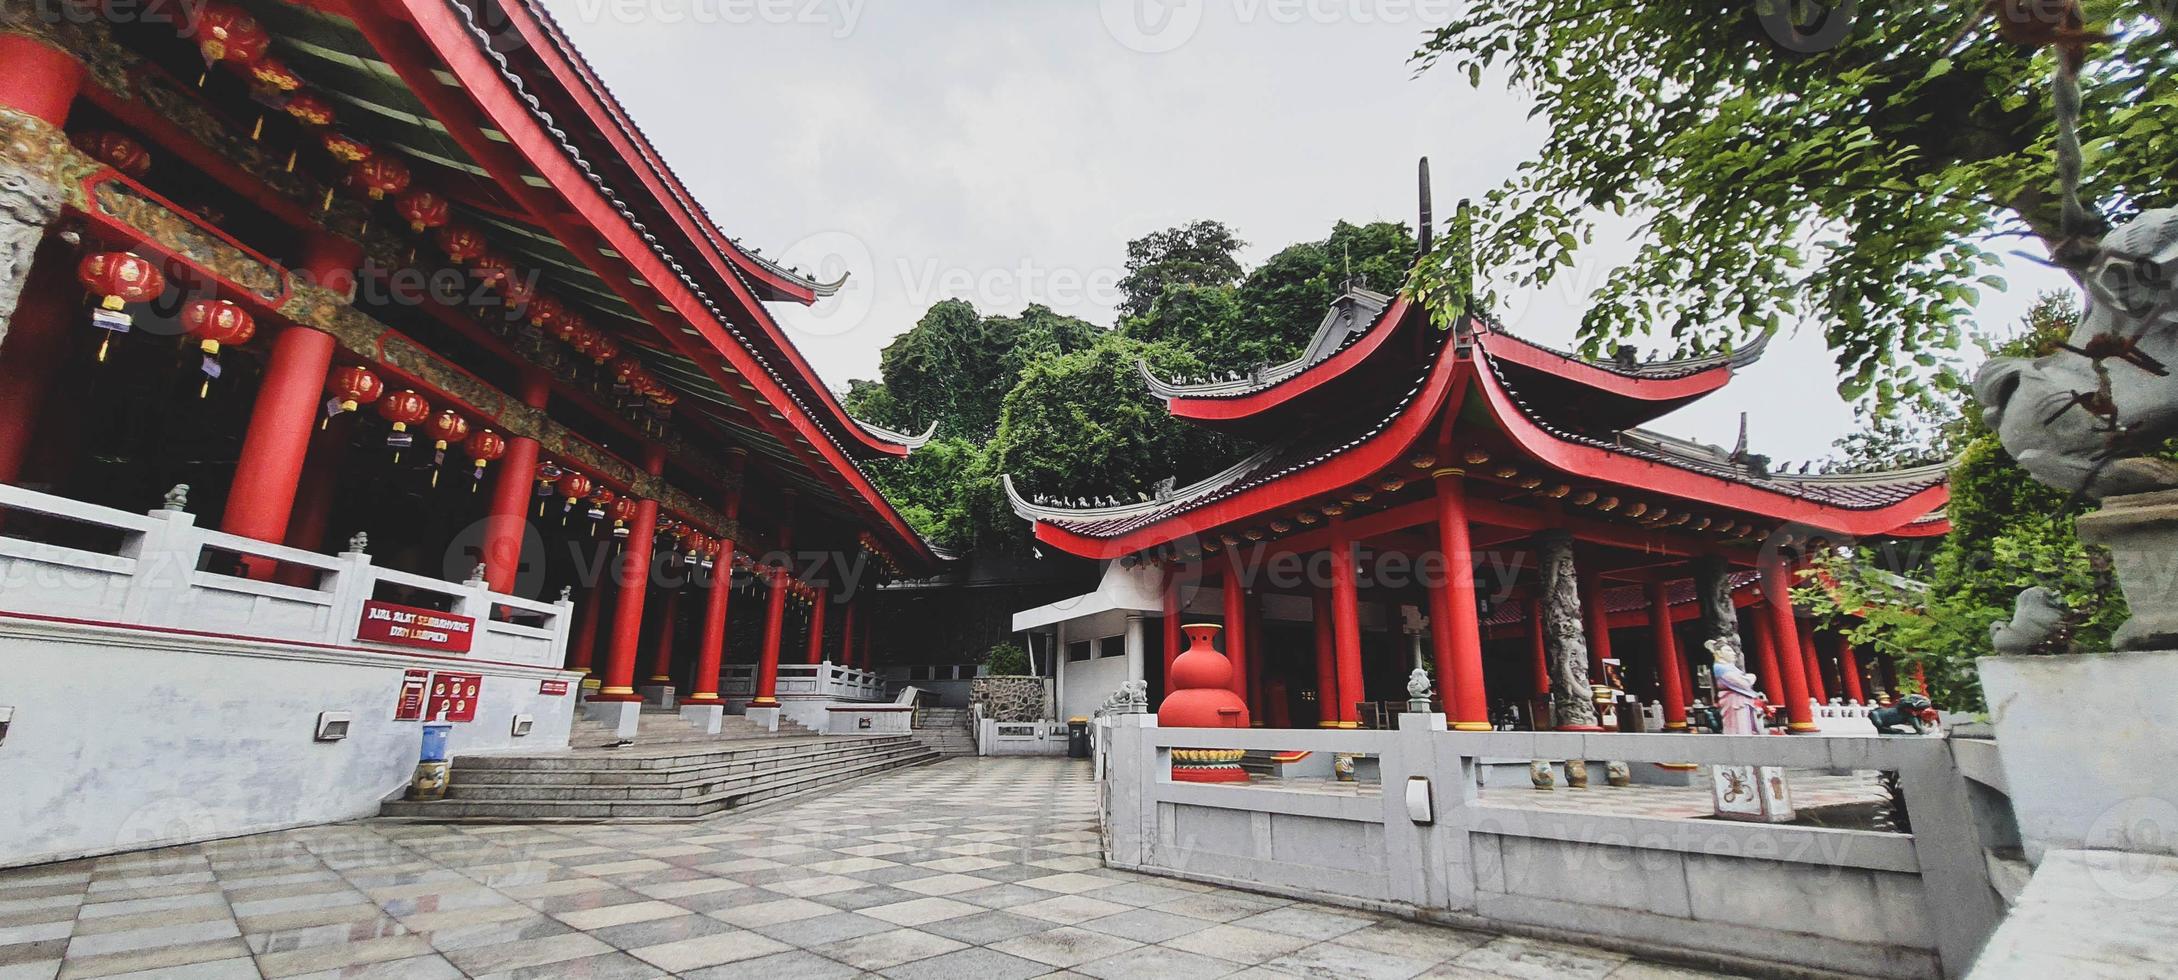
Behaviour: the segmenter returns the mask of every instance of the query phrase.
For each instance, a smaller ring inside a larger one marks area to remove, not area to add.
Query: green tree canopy
[[[1424,42],[1417,61],[1461,71],[1476,86],[1491,71],[1532,95],[1551,132],[1541,152],[1488,197],[1477,224],[1482,253],[1494,256],[1483,291],[1548,284],[1591,239],[1604,212],[1639,217],[1636,257],[1610,276],[1580,328],[1589,353],[1618,341],[1660,333],[1684,349],[1717,349],[1808,317],[1824,327],[1848,396],[1888,407],[1907,394],[1906,382],[1957,345],[1970,311],[2006,236],[2025,237],[2053,252],[2061,236],[2050,82],[2057,54],[2004,41],[1990,20],[1968,25],[1979,4],[1846,3],[1827,0],[1743,0],[1586,5],[1574,11],[1552,0],[1481,3]],[[2083,0],[2090,27],[2110,36],[2091,48],[2084,76],[2085,198],[2103,218],[2118,218],[2148,202],[2169,202],[2178,176],[2178,47],[2154,0]],[[2062,3],[1999,6],[2046,13]]]
[[[1989,625],[2010,619],[2019,592],[2040,585],[2057,593],[2073,611],[2071,645],[2079,649],[2107,649],[2112,632],[2127,617],[2125,602],[2108,574],[2107,555],[2080,542],[2073,524],[2088,503],[2040,483],[2018,467],[1983,421],[1963,382],[1946,378],[1935,385],[1934,408],[1903,417],[1894,427],[1840,441],[1850,470],[1891,468],[1902,459],[1959,459],[1951,474],[1950,534],[1939,540],[1863,548],[1823,560],[1836,587],[1799,589],[1800,597],[1859,644],[1926,669],[1934,697],[1949,709],[1974,709],[1982,705],[1974,659],[1992,654]],[[2034,357],[2050,353],[2067,338],[2081,313],[2076,299],[2063,293],[2043,296],[2015,334],[1974,337],[1988,355]]]
[[[1059,315],[1043,305],[1030,305],[1019,317],[983,316],[966,300],[950,299],[934,304],[915,326],[884,348],[880,362],[883,386],[851,381],[846,407],[868,421],[913,432],[935,422],[940,435],[984,440],[997,430],[1001,400],[1017,381],[1023,368],[1037,357],[1086,348],[1102,330],[1091,323]]]
[[[1127,243],[1126,275],[1117,283],[1123,297],[1118,310],[1122,318],[1145,315],[1169,286],[1229,286],[1240,280],[1243,270],[1236,254],[1245,244],[1229,226],[1215,220],[1203,220],[1156,232]]]

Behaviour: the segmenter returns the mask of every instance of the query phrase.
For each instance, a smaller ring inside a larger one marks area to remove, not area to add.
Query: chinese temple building
[[[868,587],[892,576],[926,574],[939,559],[872,485],[863,464],[912,452],[921,440],[852,419],[796,350],[766,304],[822,302],[839,287],[780,265],[725,234],[693,197],[539,5],[525,0],[226,0],[165,6],[70,1],[0,7],[0,634],[10,693],[0,697],[0,738],[26,774],[0,819],[26,834],[24,854],[53,856],[322,820],[368,812],[416,758],[414,721],[457,721],[456,749],[485,752],[556,739],[584,712],[620,733],[681,720],[638,715],[645,698],[712,728],[728,706],[776,724],[780,661],[851,673],[871,667]],[[104,812],[52,825],[43,776]],[[145,800],[184,801],[179,828],[127,829]],[[301,728],[293,746],[255,734]]]
[[[1428,664],[1452,726],[1474,731],[1511,723],[1587,731],[1611,725],[1616,692],[1661,704],[1666,728],[1686,729],[1689,705],[1709,692],[1710,641],[1759,675],[1795,731],[1815,731],[1814,702],[1869,699],[1898,681],[1796,612],[1789,595],[1798,567],[1812,551],[1857,540],[1943,535],[1947,492],[1943,467],[1862,476],[1772,473],[1763,457],[1652,433],[1641,426],[1727,386],[1763,347],[1687,360],[1587,359],[1537,345],[1473,315],[1440,329],[1417,303],[1350,284],[1296,360],[1220,380],[1144,378],[1175,418],[1252,440],[1262,448],[1212,478],[1126,503],[1038,500],[1035,487],[1007,487],[1041,545],[1112,563],[1106,577],[1133,579],[1137,600],[1110,604],[1126,612],[1127,650],[1150,645],[1141,634],[1161,616],[1164,664],[1179,653],[1181,616],[1220,615],[1236,689],[1260,724],[1355,727],[1372,704],[1406,701],[1410,667]],[[1041,630],[1094,605],[1073,600],[1016,616],[1016,629]],[[1070,669],[1096,659],[1075,636],[1055,636]],[[1157,677],[1153,657],[1132,656],[1127,671],[1135,680]]]

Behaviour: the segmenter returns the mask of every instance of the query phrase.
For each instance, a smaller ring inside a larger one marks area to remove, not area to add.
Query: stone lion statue
[[[2016,461],[2040,482],[2095,499],[2178,488],[2178,465],[2146,456],[2178,433],[2178,387],[2169,374],[2178,363],[2178,207],[2146,211],[2104,237],[2085,273],[2088,302],[2084,315],[2062,351],[2034,359],[1998,358],[1985,365],[1974,385],[1988,421]]]

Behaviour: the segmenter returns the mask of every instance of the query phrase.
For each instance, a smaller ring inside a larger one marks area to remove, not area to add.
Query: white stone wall
[[[408,780],[419,750],[421,723],[392,721],[405,669],[420,668],[484,674],[477,720],[454,727],[451,748],[456,755],[565,747],[575,695],[541,695],[541,681],[559,681],[578,691],[580,675],[552,669],[250,640],[217,639],[167,632],[0,617],[0,707],[13,707],[13,720],[0,744],[0,866],[15,866],[369,816]],[[323,744],[313,740],[317,716],[327,710],[353,713],[348,739]],[[535,717],[531,735],[512,737],[512,717],[526,713]]]

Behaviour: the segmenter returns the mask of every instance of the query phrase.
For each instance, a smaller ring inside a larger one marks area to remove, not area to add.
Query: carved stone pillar
[[[1588,647],[1572,538],[1567,531],[1548,531],[1539,536],[1538,549],[1543,636],[1551,674],[1551,693],[1556,725],[1561,730],[1599,730],[1588,669]]]
[[[1742,670],[1746,669],[1746,657],[1740,637],[1738,615],[1731,588],[1728,563],[1721,557],[1703,557],[1694,562],[1696,599],[1700,606],[1703,643],[1719,661],[1726,662]]]
[[[63,197],[56,171],[66,139],[59,129],[33,116],[0,107],[0,345],[4,345],[7,332],[30,272],[33,259],[50,224],[60,213]]]

